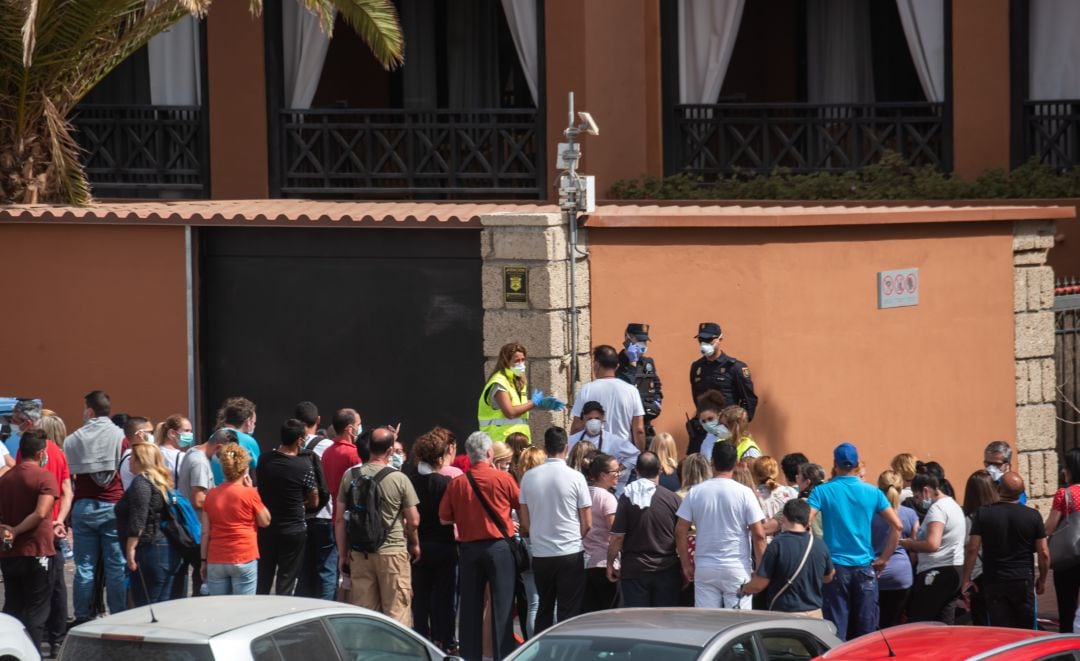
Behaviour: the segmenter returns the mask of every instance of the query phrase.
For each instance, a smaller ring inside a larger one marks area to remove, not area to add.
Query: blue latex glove
[[[640,356],[640,349],[636,343],[632,343],[626,347],[625,351],[627,359],[631,362],[636,362]]]
[[[544,396],[539,407],[544,410],[555,411],[562,411],[565,407],[565,403],[553,396]]]
[[[530,399],[534,406],[540,408],[542,404],[544,397],[543,392],[538,389],[534,389]]]

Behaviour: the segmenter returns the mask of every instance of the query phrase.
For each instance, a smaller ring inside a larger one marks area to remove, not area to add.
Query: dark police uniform
[[[631,365],[624,348],[619,354],[619,366],[616,372],[616,376],[637,388],[641,397],[645,413],[644,420],[647,439],[651,439],[656,433],[650,422],[660,415],[663,396],[661,382],[653,359],[642,356],[637,361],[637,365]],[[629,323],[625,332],[641,341],[648,341],[648,335],[649,325],[640,323]]]
[[[720,357],[712,361],[703,356],[691,364],[689,376],[695,406],[698,397],[708,390],[718,390],[723,394],[726,405],[738,405],[746,410],[749,419],[753,419],[757,404],[757,397],[754,391],[749,368],[745,363],[721,352]],[[688,454],[698,451],[706,435],[705,430],[695,417],[688,416],[687,429],[689,439]],[[722,337],[722,331],[719,325],[713,322],[700,323],[698,333],[694,338],[713,338]]]

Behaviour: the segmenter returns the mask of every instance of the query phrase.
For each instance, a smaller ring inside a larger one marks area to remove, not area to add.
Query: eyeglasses
[[[624,471],[623,467],[618,467],[618,468],[614,470],[604,471],[605,474],[616,474],[616,475],[620,474]]]

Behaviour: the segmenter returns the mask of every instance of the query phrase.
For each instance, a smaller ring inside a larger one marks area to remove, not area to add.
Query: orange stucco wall
[[[972,178],[990,168],[1010,169],[1010,79],[1009,0],[952,0],[953,125],[954,172],[963,177]]]
[[[71,432],[81,424],[82,397],[92,389],[103,389],[111,395],[115,411],[143,415],[157,421],[172,413],[188,411],[185,257],[184,227],[155,227],[0,224],[0,242],[6,255],[0,262],[0,280],[7,285],[6,306],[17,315],[8,315],[0,328],[0,395],[40,397],[46,407],[58,411]]]
[[[940,461],[954,485],[962,485],[970,472],[981,467],[981,448],[992,439],[1015,439],[1011,224],[976,223],[968,225],[923,225],[766,229],[590,229],[592,343],[621,344],[626,322],[640,321],[652,324],[650,354],[657,362],[665,393],[663,413],[655,425],[685,444],[684,413],[693,413],[688,376],[689,364],[700,356],[694,336],[700,321],[718,321],[725,331],[724,350],[749,364],[760,400],[752,431],[768,455],[800,451],[829,468],[834,445],[845,440],[858,444],[873,480],[894,454],[908,450],[923,459]],[[876,275],[879,270],[919,267],[922,291],[918,307],[877,310]]]

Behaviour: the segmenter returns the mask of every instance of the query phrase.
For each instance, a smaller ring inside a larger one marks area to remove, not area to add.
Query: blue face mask
[[[187,448],[193,445],[194,441],[194,436],[193,432],[180,432],[178,441],[179,447],[183,448]]]
[[[43,468],[48,464],[48,453],[46,452],[43,456],[43,457],[39,465]]]

